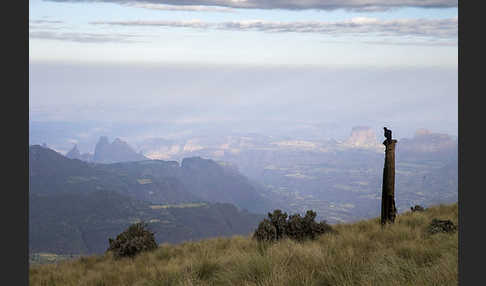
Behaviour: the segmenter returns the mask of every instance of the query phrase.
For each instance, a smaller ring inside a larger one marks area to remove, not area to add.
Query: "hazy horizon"
[[[29,122],[47,122],[72,125],[90,125],[88,129],[79,128],[63,140],[71,142],[82,141],[88,133],[126,138],[134,142],[143,137],[165,137],[171,134],[194,132],[222,135],[234,132],[286,136],[297,138],[345,138],[354,126],[369,126],[378,132],[384,126],[391,128],[397,138],[412,137],[416,129],[425,128],[435,132],[458,136],[457,1],[307,1],[225,1],[199,0],[179,2],[170,0],[130,1],[102,0],[98,1],[30,0],[29,6]],[[118,127],[104,134],[91,131],[113,125]]]

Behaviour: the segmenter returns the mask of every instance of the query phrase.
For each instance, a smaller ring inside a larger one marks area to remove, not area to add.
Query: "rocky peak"
[[[372,128],[364,126],[357,126],[352,128],[351,134],[349,138],[343,143],[351,147],[374,147],[378,145],[375,132]]]
[[[66,154],[66,157],[73,159],[80,159],[81,157],[81,155],[78,149],[77,148],[77,144],[74,144],[73,148]]]
[[[101,136],[99,139],[99,140],[96,145],[96,148],[102,147],[110,144],[107,136]]]
[[[114,145],[122,145],[127,144],[127,143],[123,141],[119,138],[117,138],[111,143]]]
[[[194,169],[207,169],[216,167],[220,167],[217,163],[212,160],[208,159],[204,159],[198,156],[194,157],[184,158],[181,163],[181,167],[184,168],[189,169],[187,168]]]
[[[434,153],[441,152],[455,152],[457,149],[457,142],[450,135],[441,133],[435,133],[430,131],[426,129],[418,129],[415,133],[413,138],[403,138],[401,141],[401,146],[402,152]]]
[[[148,158],[138,153],[130,146],[125,142],[118,138],[117,138],[110,144],[106,136],[101,136],[96,146],[93,161],[101,163],[111,163],[129,161],[136,161],[147,160]]]

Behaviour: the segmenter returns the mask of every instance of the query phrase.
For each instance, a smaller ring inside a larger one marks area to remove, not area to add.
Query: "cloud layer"
[[[378,36],[415,36],[442,39],[452,39],[457,38],[458,26],[457,18],[443,19],[411,19],[379,20],[372,18],[367,18],[361,17],[348,20],[335,22],[304,21],[298,22],[281,22],[258,20],[236,21],[214,23],[197,20],[185,21],[107,21],[103,21],[91,22],[91,24],[98,25],[141,26],[170,27],[201,28],[205,29],[209,28],[226,30],[247,31],[258,31],[278,33],[288,32],[303,33],[317,33],[335,36],[350,35],[369,35],[374,34]]]
[[[361,11],[376,11],[387,10],[393,8],[411,7],[426,8],[449,8],[458,6],[458,0],[304,0],[213,0],[123,0],[50,0],[58,2],[105,2],[125,4],[127,3],[162,4],[180,6],[215,6],[232,8],[255,9],[275,9],[298,10],[310,9],[325,10],[330,10],[343,9]]]
[[[128,3],[127,6],[139,8],[151,9],[152,10],[175,11],[182,11],[205,12],[217,12],[234,13],[235,11],[234,9],[226,7],[211,6],[195,5],[167,5],[163,4],[143,3]]]
[[[29,20],[29,23],[34,24],[61,24],[65,22],[58,20],[50,20],[38,19],[36,20]]]
[[[131,39],[136,37],[135,35],[125,34],[107,34],[70,32],[64,32],[60,33],[48,31],[34,31],[29,33],[29,38],[33,39],[37,39],[58,40],[75,42],[82,43],[110,43],[108,42],[126,43],[137,42]]]

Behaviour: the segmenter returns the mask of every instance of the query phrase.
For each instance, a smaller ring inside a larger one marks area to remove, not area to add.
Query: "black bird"
[[[384,136],[385,136],[387,141],[390,142],[391,142],[392,138],[392,132],[391,130],[386,128],[385,126],[384,129]]]

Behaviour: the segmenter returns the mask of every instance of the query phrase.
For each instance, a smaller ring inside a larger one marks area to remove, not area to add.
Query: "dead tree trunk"
[[[394,223],[396,215],[395,200],[394,196],[395,174],[395,145],[398,141],[394,139],[388,138],[382,143],[386,146],[385,155],[385,160],[383,174],[382,194],[381,217],[381,224],[383,225],[387,223]]]

